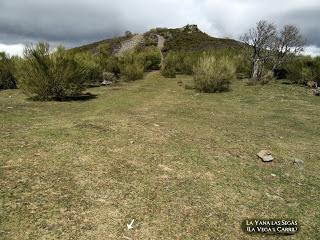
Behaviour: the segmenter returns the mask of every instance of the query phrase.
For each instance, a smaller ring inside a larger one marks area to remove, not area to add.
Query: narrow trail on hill
[[[164,37],[160,35],[156,35],[158,39],[158,43],[157,46],[160,52],[161,56],[161,66],[162,66],[164,58],[162,51],[162,50],[164,47],[165,42],[165,38]]]
[[[123,42],[122,41],[121,47],[116,54],[118,56],[122,56],[125,52],[129,52],[134,50],[138,45],[144,41],[144,36],[140,34],[136,34],[138,35],[135,35],[130,39]],[[158,40],[157,47],[159,49],[161,56],[161,66],[164,59],[163,52],[162,54],[162,50],[164,47],[165,43],[165,39],[163,36],[156,34]]]
[[[124,53],[129,51],[133,51],[136,46],[143,41],[144,37],[142,36],[144,35],[139,34],[135,35],[130,39],[128,40],[123,42],[120,49],[119,50],[116,55],[119,56],[123,55]]]

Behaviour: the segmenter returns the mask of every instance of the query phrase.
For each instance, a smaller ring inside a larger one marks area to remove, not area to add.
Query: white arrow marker
[[[128,230],[134,229],[133,228],[134,218],[129,225],[128,223],[127,226]]]

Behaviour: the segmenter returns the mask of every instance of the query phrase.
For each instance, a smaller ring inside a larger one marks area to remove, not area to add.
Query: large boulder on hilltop
[[[193,24],[191,25],[189,24],[187,25],[182,28],[181,27],[181,31],[187,32],[189,33],[200,32],[200,30],[197,25]]]

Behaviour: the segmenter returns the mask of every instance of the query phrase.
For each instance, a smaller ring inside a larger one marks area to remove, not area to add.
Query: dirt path
[[[116,55],[119,56],[123,55],[124,53],[129,51],[133,51],[136,46],[143,41],[143,35],[137,34],[139,35],[135,35],[130,39],[128,40],[123,42],[121,47]]]
[[[159,35],[157,35],[158,40],[158,44],[157,46],[160,52],[161,56],[161,66],[164,59],[164,55],[163,57],[162,49],[164,48],[165,41],[165,38],[163,36]]]

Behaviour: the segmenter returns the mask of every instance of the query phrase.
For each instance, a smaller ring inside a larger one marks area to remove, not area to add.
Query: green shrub
[[[176,55],[176,72],[183,74],[190,75],[194,74],[193,73],[193,68],[197,63],[201,55],[201,53],[197,52],[177,52]]]
[[[274,75],[272,71],[269,70],[265,72],[259,82],[259,83],[263,85],[267,84],[273,80],[274,80]]]
[[[113,83],[117,81],[117,79],[113,73],[109,72],[103,72],[102,77],[103,75],[103,81],[109,82],[113,82]]]
[[[145,71],[158,70],[160,69],[161,59],[161,55],[159,50],[155,47],[149,47],[140,52],[135,53],[136,55],[137,61],[144,66],[144,69]]]
[[[78,53],[75,55],[75,59],[78,63],[80,65],[85,69],[86,75],[85,77],[86,83],[94,83],[101,82],[102,78],[102,68],[100,64],[99,63],[98,58],[89,53]]]
[[[163,61],[161,71],[161,73],[164,77],[169,78],[175,78],[176,76],[176,57],[174,53],[172,52],[170,52]]]
[[[164,67],[162,67],[161,71],[161,75],[167,78],[176,78],[176,74],[175,69],[171,67],[171,68],[164,65]]]
[[[14,63],[13,59],[8,57],[5,53],[0,52],[0,90],[3,89],[12,89],[16,88],[16,80],[14,76]]]
[[[102,68],[105,70],[103,71],[112,72],[118,79],[120,75],[120,64],[119,59],[115,56],[111,56],[107,58],[106,58],[104,62],[104,65],[102,65]]]
[[[72,54],[66,51],[63,47],[59,47],[54,53],[50,53],[48,43],[40,43],[35,46],[29,46],[24,49],[24,60],[18,62],[16,75],[19,83],[19,87],[27,94],[36,97],[41,100],[62,100],[69,96],[74,96],[80,94],[84,87],[83,86],[86,76],[86,70],[77,62]]]
[[[121,56],[119,60],[120,69],[120,73],[124,78],[127,81],[132,81],[136,80],[141,79],[143,78],[144,70],[144,66],[142,62],[138,59],[136,54],[133,51],[132,53],[128,52]]]
[[[320,86],[320,57],[316,57],[314,60],[313,69],[313,81],[317,82],[318,86]]]
[[[196,89],[202,92],[208,92],[208,93],[225,91],[229,89],[230,81],[236,77],[236,68],[233,62],[227,57],[222,57],[218,59],[216,57],[207,55],[199,59],[198,64],[194,68],[194,80]]]
[[[164,67],[169,69],[163,69],[164,71],[164,75],[169,76],[174,76],[173,72],[181,74],[192,75],[193,73],[193,68],[194,66],[198,61],[202,53],[198,52],[184,52],[182,51],[176,52],[170,51],[164,61]]]
[[[309,81],[312,81],[316,80],[316,74],[317,76],[316,69],[317,69],[316,65],[316,59],[313,59],[310,57],[299,56],[294,58],[286,64],[286,71],[288,72],[287,77],[292,83],[300,84],[303,85],[307,85]]]
[[[251,76],[251,63],[248,58],[246,58],[242,55],[236,55],[238,56],[234,56],[233,58],[236,65],[236,72],[237,78],[241,79],[250,78]]]
[[[140,79],[144,78],[143,77],[144,71],[144,67],[141,65],[137,63],[133,63],[131,64],[127,64],[122,67],[121,73],[125,78],[128,81],[132,81]]]

